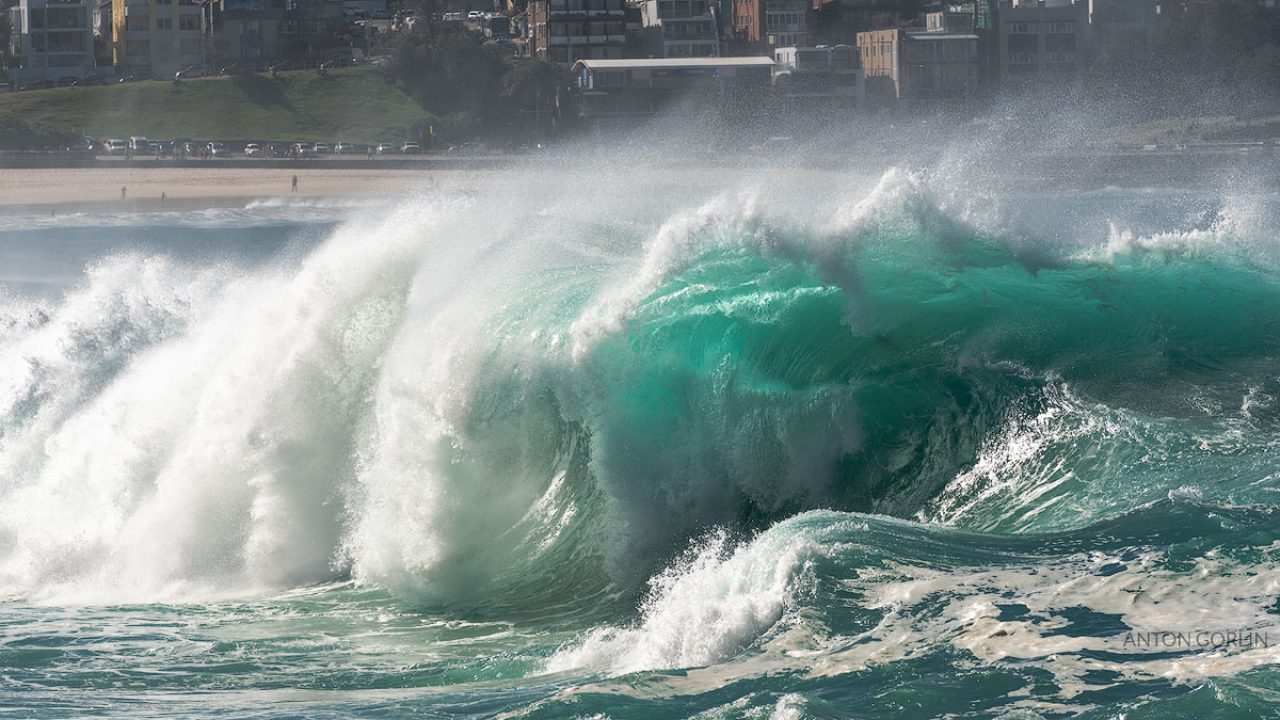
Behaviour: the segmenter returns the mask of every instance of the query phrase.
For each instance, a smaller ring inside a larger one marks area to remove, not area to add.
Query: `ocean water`
[[[666,171],[507,173],[370,202],[271,202],[203,212],[0,218],[0,715],[27,718],[1245,718],[1280,717],[1280,196],[1250,189],[988,190],[942,171],[862,174],[794,170],[728,173]]]

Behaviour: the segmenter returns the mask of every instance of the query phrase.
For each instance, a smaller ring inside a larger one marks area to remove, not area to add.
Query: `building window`
[[[82,53],[84,50],[84,41],[82,33],[50,33],[48,43],[48,51],[51,53]]]
[[[1045,47],[1048,52],[1053,53],[1074,53],[1076,46],[1076,39],[1074,34],[1070,33],[1056,33],[1045,36]]]
[[[156,23],[156,28],[159,30],[172,30],[172,18],[157,18]]]
[[[1038,52],[1038,36],[1026,34],[1018,34],[1014,35],[1009,35],[1007,41],[1007,46],[1009,54],[1026,54],[1033,55]]]
[[[192,31],[200,29],[199,17],[187,15],[179,18],[179,29],[185,31]]]
[[[47,27],[50,29],[77,29],[87,27],[87,23],[82,12],[78,9],[64,8],[52,8],[47,10]]]

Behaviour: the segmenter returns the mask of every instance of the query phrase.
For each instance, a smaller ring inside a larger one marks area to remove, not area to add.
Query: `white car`
[[[107,155],[125,155],[127,151],[128,147],[127,141],[119,139],[109,139],[104,142],[102,147]]]
[[[338,142],[334,147],[335,154],[351,154],[355,152],[355,147],[352,143]]]
[[[317,155],[330,153],[330,146],[325,143],[316,143],[313,147],[313,152]]]
[[[402,145],[401,150],[402,154],[416,154],[420,152],[420,148],[419,143],[407,142]]]
[[[259,157],[263,155],[263,151],[261,145],[257,143],[250,143],[245,146],[244,153],[246,157]]]

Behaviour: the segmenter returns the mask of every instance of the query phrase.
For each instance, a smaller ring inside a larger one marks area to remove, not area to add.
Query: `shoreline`
[[[213,166],[176,167],[171,165],[20,169],[0,173],[0,215],[55,215],[72,213],[189,211],[222,208],[243,208],[255,202],[301,205],[320,200],[388,200],[432,187],[457,187],[458,181],[511,173],[518,184],[524,173],[567,173],[588,178],[594,172],[616,172],[627,167],[602,159],[549,156],[541,167],[524,162],[463,168],[414,168],[391,169],[307,167]],[[963,175],[987,189],[1057,192],[1084,191],[1109,187],[1203,189],[1218,187],[1274,191],[1280,188],[1280,154],[1192,157],[1165,154],[1103,155],[1067,154],[976,156],[963,163]],[[925,170],[938,167],[938,157],[930,154],[827,159],[810,163],[801,155],[784,155],[708,159],[702,162],[669,158],[644,158],[630,167],[668,173],[676,183],[687,173],[753,174],[762,171],[877,174],[893,167]],[[297,191],[291,189],[293,176],[298,178]]]
[[[435,182],[436,173],[423,171],[333,170],[302,168],[293,171],[268,169],[150,167],[144,168],[32,169],[0,173],[0,215],[53,215],[83,212],[146,212],[196,210],[219,208],[240,208],[256,201],[305,204],[309,201],[346,198],[390,198]],[[298,178],[297,191],[290,190],[293,176]]]

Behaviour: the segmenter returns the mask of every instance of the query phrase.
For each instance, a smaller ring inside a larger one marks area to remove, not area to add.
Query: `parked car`
[[[130,137],[128,148],[134,156],[147,154],[150,150],[150,142],[146,137],[138,136]]]
[[[418,154],[420,151],[420,146],[418,143],[410,142],[406,142],[401,147],[401,154]]]
[[[375,153],[379,155],[388,154],[392,154],[396,152],[396,146],[389,143],[380,143],[375,148]]]
[[[291,155],[291,146],[286,144],[272,143],[267,146],[266,153],[269,157],[276,158],[284,158]]]
[[[328,154],[332,151],[329,145],[324,143],[316,143],[312,148],[313,153],[317,155]]]
[[[160,142],[152,141],[147,143],[147,155],[160,156],[163,152],[163,147]]]
[[[292,151],[293,157],[301,158],[314,157],[315,153],[315,149],[312,145],[305,143],[297,143],[293,145]]]
[[[107,139],[103,144],[103,149],[106,155],[125,155],[128,148],[128,144],[125,140],[119,139]]]
[[[488,153],[488,147],[481,143],[475,143],[467,142],[460,145],[450,147],[448,151],[450,154],[463,155],[479,155]]]
[[[335,154],[352,154],[356,152],[354,145],[350,143],[338,142],[334,147]]]
[[[208,142],[206,146],[208,152],[211,157],[221,157],[230,155],[224,142]]]
[[[256,143],[250,143],[245,146],[244,153],[245,157],[259,157],[263,156],[263,150],[260,144]]]

